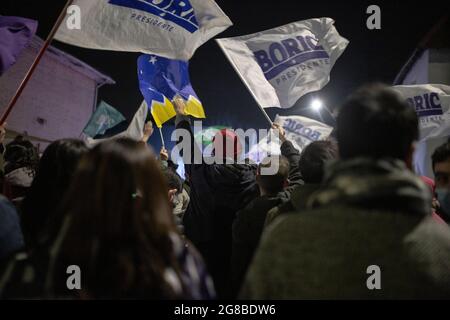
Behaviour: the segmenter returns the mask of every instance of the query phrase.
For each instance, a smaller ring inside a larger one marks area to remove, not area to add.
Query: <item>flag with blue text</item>
[[[332,132],[333,128],[321,122],[302,116],[281,116],[277,115],[274,122],[284,128],[286,138],[293,144],[295,148],[301,152],[306,146],[315,141],[324,140],[328,139]],[[258,163],[268,155],[279,155],[281,143],[278,139],[274,139],[271,133],[268,136],[264,137],[256,144],[252,146],[247,156],[254,161]]]
[[[420,140],[426,140],[432,138],[442,137],[450,135],[450,86],[438,84],[425,84],[421,85],[408,85],[394,86],[393,89],[399,93],[402,97],[406,99],[415,110],[419,119]]]
[[[293,106],[299,98],[307,93],[319,90],[325,86],[330,80],[330,72],[336,61],[346,48],[349,42],[338,33],[331,18],[316,18],[293,23],[269,30],[249,35],[231,38],[217,39],[218,43],[233,66],[254,97],[261,107],[266,108],[272,107],[289,108]]]
[[[69,44],[87,48],[120,51],[139,52],[163,56],[174,59],[189,60],[197,48],[210,39],[233,24],[213,0],[75,0],[73,4],[80,8],[80,12],[74,11],[56,33],[55,39]],[[79,29],[76,20],[79,13]]]
[[[189,73],[189,65],[187,61],[169,59],[153,55],[141,55],[138,59],[138,74],[140,89],[151,111],[153,117],[157,126],[161,127],[163,123],[171,119],[176,115],[172,101],[177,94],[182,97],[186,103],[186,113],[197,118],[205,118],[205,113],[202,104],[194,91],[190,82]]]

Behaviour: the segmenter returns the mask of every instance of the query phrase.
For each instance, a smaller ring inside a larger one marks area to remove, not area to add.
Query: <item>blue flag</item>
[[[153,55],[149,55],[143,54],[138,59],[138,76],[140,85],[140,89],[151,111],[153,117],[157,126],[161,127],[163,123],[169,120],[176,115],[172,101],[176,95],[181,96],[186,102],[186,113],[198,118],[206,118],[203,107],[192,87],[190,81],[188,68],[189,66],[187,61],[173,60]]]
[[[118,111],[113,107],[102,100],[86,126],[83,131],[87,136],[93,137],[104,134],[107,130],[112,128],[118,124],[126,120],[124,116]]]

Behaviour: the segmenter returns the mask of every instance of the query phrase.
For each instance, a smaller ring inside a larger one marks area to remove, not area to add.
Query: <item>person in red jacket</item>
[[[434,180],[431,179],[425,176],[421,176],[422,181],[429,187],[432,194],[432,215],[434,219],[438,222],[443,223],[447,223],[438,215],[436,211],[439,207],[439,203],[436,197],[436,193],[435,190],[436,188]]]

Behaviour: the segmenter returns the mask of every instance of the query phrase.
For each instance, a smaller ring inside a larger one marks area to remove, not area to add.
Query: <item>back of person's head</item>
[[[182,191],[182,185],[183,183],[181,178],[172,168],[168,167],[169,168],[163,168],[163,173],[169,190],[176,190],[177,192],[178,193]]]
[[[54,243],[61,241],[61,248],[58,255],[56,271],[53,276],[55,285],[60,285],[59,290],[66,292],[65,283],[65,269],[71,264],[79,266],[83,272],[82,283],[83,292],[92,298],[128,298],[132,297],[159,298],[176,297],[175,291],[167,279],[167,273],[171,271],[171,278],[179,274],[179,267],[172,245],[171,237],[177,233],[170,206],[167,192],[168,188],[163,175],[153,153],[144,144],[124,138],[98,144],[82,159],[71,187],[65,198],[63,208],[66,218],[62,230]]]
[[[55,213],[69,187],[80,159],[89,150],[83,141],[74,139],[63,139],[52,143],[47,147],[42,156],[34,179],[31,186],[26,195],[22,205],[22,227],[27,244],[30,247],[38,242],[39,233],[43,232],[49,221]]]
[[[262,193],[269,195],[275,195],[283,190],[287,186],[290,167],[289,163],[287,158],[283,156],[276,156],[272,155],[267,157],[262,160],[258,167],[256,179],[257,179],[257,183]]]
[[[4,166],[3,170],[4,174],[3,185],[3,194],[11,200],[16,201],[22,199],[31,185],[34,178],[39,159],[38,151],[30,141],[24,139],[20,136],[8,144],[5,149],[4,158]]]
[[[311,143],[302,151],[299,163],[299,168],[305,183],[316,184],[321,183],[324,175],[324,168],[326,163],[338,159],[338,150],[337,143],[333,141],[329,140],[323,141],[316,141]]]
[[[387,158],[399,159],[408,162],[412,156],[413,142],[417,140],[419,135],[418,126],[418,119],[415,110],[398,94],[387,86],[380,84],[370,84],[362,87],[350,96],[341,108],[337,120],[337,137],[341,159],[346,159],[358,157],[365,157],[374,159]]]
[[[214,156],[220,159],[230,158],[231,159],[237,159],[242,152],[242,145],[237,134],[232,130],[226,129],[222,129],[217,132],[213,139],[214,152]]]
[[[4,155],[5,167],[4,169],[5,175],[17,169],[22,168],[28,168],[33,171],[35,171],[39,160],[39,156],[37,150],[31,142],[22,138],[18,139],[17,138],[6,146]]]
[[[181,192],[182,192],[183,188],[183,182],[181,178],[177,173],[177,172],[170,167],[167,167],[162,169],[168,188],[168,194],[170,202],[173,203],[175,199],[175,196]]]
[[[446,162],[450,162],[450,142],[447,142],[440,146],[433,152],[432,157],[432,168],[434,172],[435,174],[436,172],[436,164]]]

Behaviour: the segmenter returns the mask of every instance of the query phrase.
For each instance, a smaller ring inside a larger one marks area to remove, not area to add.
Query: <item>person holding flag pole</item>
[[[138,59],[138,76],[140,89],[150,109],[154,120],[160,132],[163,147],[165,148],[165,144],[162,129],[163,124],[173,118],[176,114],[172,100],[177,99],[181,99],[186,102],[186,113],[197,118],[205,118],[205,113],[202,105],[191,85],[189,75],[189,65],[187,61],[177,60],[170,59],[154,55],[149,55],[143,54]]]

